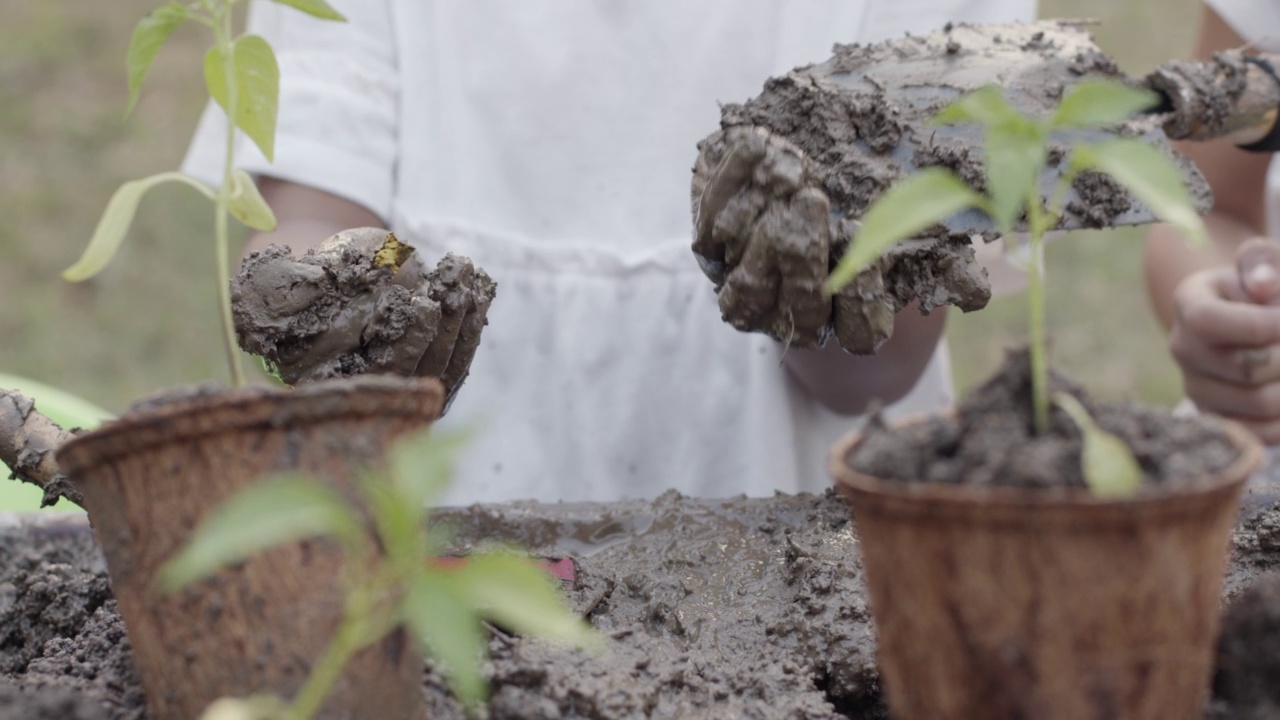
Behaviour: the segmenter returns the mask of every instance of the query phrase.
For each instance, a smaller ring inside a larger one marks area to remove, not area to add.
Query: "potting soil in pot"
[[[873,416],[862,441],[849,458],[850,465],[863,473],[888,480],[923,480],[934,483],[1034,487],[1086,487],[1080,463],[1081,435],[1072,419],[1058,407],[1051,408],[1049,431],[1041,437],[1034,434],[1029,357],[1026,351],[1010,352],[1000,370],[987,383],[968,394],[959,405],[955,417],[941,417],[907,428],[891,429]],[[1228,466],[1238,455],[1219,421],[1211,417],[1173,417],[1169,412],[1132,403],[1106,403],[1088,399],[1077,385],[1060,376],[1051,375],[1050,393],[1067,392],[1081,400],[1099,427],[1120,437],[1130,448],[1143,470],[1145,483],[1156,483],[1171,487],[1212,474]]]

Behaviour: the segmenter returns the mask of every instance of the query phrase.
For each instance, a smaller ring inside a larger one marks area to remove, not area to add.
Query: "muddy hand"
[[[467,374],[495,292],[495,284],[467,259],[448,254],[433,271],[425,271],[412,249],[384,230],[364,228],[340,232],[298,259],[288,249],[277,245],[247,257],[232,284],[233,315],[241,348],[265,358],[282,380],[288,384],[368,373],[440,376],[451,401]]]
[[[707,138],[701,145],[694,173],[692,193],[695,233],[693,249],[705,273],[715,283],[723,319],[739,330],[763,332],[778,340],[799,347],[822,346],[831,335],[832,302],[821,290],[829,271],[833,222],[826,194],[818,187],[810,159],[792,143],[758,128],[732,128]]]

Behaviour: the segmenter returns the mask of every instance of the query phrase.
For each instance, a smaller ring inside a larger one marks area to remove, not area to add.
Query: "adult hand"
[[[409,246],[400,243],[386,230],[364,228],[339,232],[298,259],[285,246],[275,245],[246,257],[232,284],[233,317],[242,349],[264,357],[287,384],[368,373],[439,377],[446,388],[446,409],[468,374],[497,285],[467,258],[447,254],[432,271],[427,271]]]
[[[923,313],[949,303],[970,310],[984,306],[991,292],[966,237],[959,242],[939,241],[897,246],[833,297],[823,293],[823,285],[856,231],[853,208],[833,207],[824,188],[840,173],[820,164],[791,142],[762,128],[739,126],[718,131],[701,142],[691,184],[695,231],[693,250],[703,271],[715,285],[723,319],[741,331],[762,332],[793,347],[822,347],[833,336],[845,350],[857,354],[873,354],[892,333],[896,312],[918,300]]]
[[[1242,244],[1237,252],[1235,265],[1207,269],[1188,276],[1177,286],[1174,296],[1175,315],[1170,334],[1170,351],[1182,370],[1186,395],[1202,410],[1242,422],[1268,444],[1280,444],[1280,241],[1257,237]]]

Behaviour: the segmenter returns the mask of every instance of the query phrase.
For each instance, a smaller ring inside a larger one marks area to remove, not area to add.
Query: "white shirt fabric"
[[[249,23],[275,46],[281,66],[281,107],[274,165],[245,140],[237,150],[239,167],[317,187],[369,207],[432,262],[448,250],[469,256],[498,282],[498,291],[472,372],[443,424],[474,430],[446,503],[523,499],[593,501],[654,497],[672,487],[691,496],[719,497],[822,490],[830,484],[825,468],[827,449],[855,421],[826,412],[787,376],[779,344],[761,335],[739,333],[721,321],[714,292],[692,257],[688,188],[696,143],[719,126],[719,102],[739,102],[759,93],[766,78],[827,57],[835,42],[870,42],[911,31],[928,33],[950,21],[1004,22],[1034,18],[1035,0],[707,0],[677,4],[644,0],[458,0],[332,0],[349,23],[323,23],[275,3],[256,3]],[[953,402],[946,349],[939,350],[915,391],[892,409],[898,415],[938,410]],[[223,115],[210,107],[185,162],[188,173],[219,178]]]

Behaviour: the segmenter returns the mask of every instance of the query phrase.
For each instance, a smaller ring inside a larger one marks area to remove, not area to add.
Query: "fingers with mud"
[[[829,204],[823,192],[815,187],[807,159],[797,147],[759,128],[733,128],[706,139],[694,171],[693,193],[696,207],[694,250],[704,271],[716,285],[723,319],[742,331],[761,331],[785,343],[807,347],[821,345],[827,336],[832,304],[820,289],[827,275],[830,253]]]
[[[78,505],[84,505],[80,493],[58,467],[54,454],[59,447],[74,437],[73,433],[62,428],[36,410],[32,399],[12,390],[0,390],[0,460],[11,469],[13,479],[34,484],[45,492],[40,506],[45,507],[55,504],[61,496]]]
[[[433,340],[419,361],[415,371],[416,375],[439,377],[445,386],[450,401],[469,373],[470,365],[479,346],[482,331],[487,323],[487,312],[496,293],[496,285],[483,270],[475,267],[468,258],[449,253],[427,277],[430,298],[440,307],[440,317]]]

